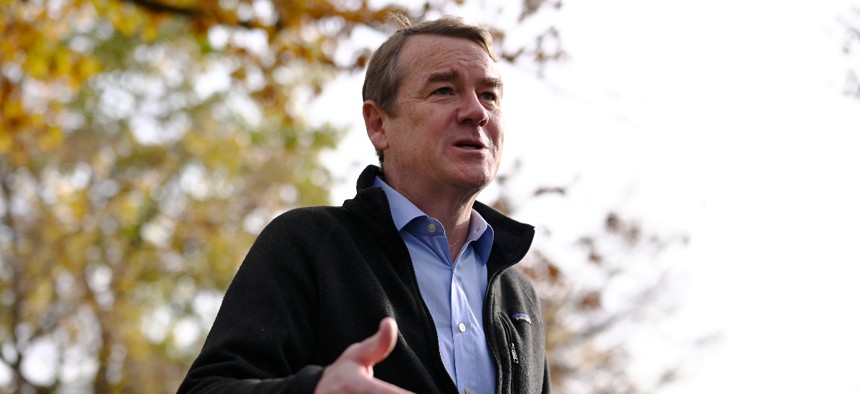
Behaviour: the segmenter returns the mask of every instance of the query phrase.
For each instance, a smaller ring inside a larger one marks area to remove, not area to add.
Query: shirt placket
[[[476,331],[480,328],[470,307],[464,288],[462,272],[462,262],[458,262],[453,268],[451,286],[451,319],[452,325],[456,378],[459,393],[471,393],[475,390],[477,382],[475,378],[476,371],[474,370],[478,364],[477,356],[479,351],[476,346],[480,341]]]

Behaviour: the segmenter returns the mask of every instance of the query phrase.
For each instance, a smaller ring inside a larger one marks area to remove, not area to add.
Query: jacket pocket
[[[521,363],[519,354],[520,350],[517,345],[517,339],[515,335],[516,331],[509,319],[505,315],[500,313],[499,318],[500,321],[505,334],[504,343],[505,341],[505,348],[508,354],[510,368],[508,372],[510,380],[510,393],[519,393],[520,383],[521,378],[520,373]]]

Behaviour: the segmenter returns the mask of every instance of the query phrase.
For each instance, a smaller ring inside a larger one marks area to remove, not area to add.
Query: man
[[[379,155],[381,167],[369,166],[359,177],[356,196],[339,207],[300,208],[281,215],[264,229],[236,274],[201,353],[178,391],[183,392],[246,392],[511,393],[550,392],[544,352],[544,334],[538,300],[528,280],[512,267],[526,254],[535,232],[532,227],[515,221],[475,201],[478,193],[492,181],[498,168],[504,137],[501,114],[502,85],[489,32],[451,17],[411,25],[408,20],[377,50],[370,62],[365,79],[363,113],[368,136]]]

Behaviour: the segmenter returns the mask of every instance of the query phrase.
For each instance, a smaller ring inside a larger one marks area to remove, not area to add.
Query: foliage
[[[434,13],[445,5],[445,1],[406,11],[394,5],[373,8],[365,1],[167,0],[0,0],[0,201],[0,388],[18,392],[86,391],[101,392],[162,392],[174,390],[200,346],[213,309],[257,232],[277,212],[295,206],[325,203],[329,177],[317,158],[320,151],[334,145],[340,132],[329,125],[310,125],[301,117],[301,104],[318,92],[336,72],[361,68],[368,56],[367,48],[346,46],[354,30],[380,27],[388,12]],[[540,48],[502,52],[512,62],[524,54],[540,62],[559,57]],[[560,4],[525,0],[521,20],[543,7]]]
[[[99,392],[115,391],[133,381],[140,392],[163,392],[164,386],[175,386],[199,341],[182,339],[207,327],[197,304],[226,286],[256,230],[280,207],[325,202],[327,178],[317,159],[318,151],[333,144],[338,133],[328,126],[309,127],[294,112],[293,96],[302,88],[318,85],[329,73],[304,39],[290,44],[286,33],[269,37],[303,56],[290,61],[289,75],[283,75],[287,59],[271,61],[244,47],[236,31],[221,48],[213,48],[206,35],[217,18],[174,18],[123,1],[10,3],[3,5],[3,76],[2,157],[2,288],[4,313],[2,319],[3,362],[12,374],[11,388],[22,391],[29,386],[50,390],[81,385]],[[212,87],[220,74],[233,73],[226,86]],[[37,347],[48,360],[27,360]]]

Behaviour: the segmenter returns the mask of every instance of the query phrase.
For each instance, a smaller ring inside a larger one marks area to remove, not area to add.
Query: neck
[[[439,199],[437,195],[428,201],[424,201],[417,199],[412,195],[404,194],[404,196],[415,204],[420,209],[428,215],[440,221],[445,229],[445,233],[447,237],[452,261],[454,261],[463,245],[466,241],[470,224],[472,206],[476,198],[474,195],[468,198],[460,200],[445,200]]]
[[[416,206],[429,216],[441,222],[448,240],[452,262],[455,260],[468,235],[472,208],[477,196],[477,191],[438,190],[425,190],[417,185],[406,182],[400,182],[396,179],[386,178],[386,182]]]

